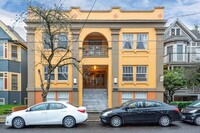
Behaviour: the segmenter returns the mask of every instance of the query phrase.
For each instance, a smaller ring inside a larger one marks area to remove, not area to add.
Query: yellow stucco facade
[[[50,92],[55,92],[55,99],[59,99],[59,92],[65,92],[69,95],[70,103],[91,107],[86,103],[90,97],[91,97],[91,101],[98,102],[98,100],[105,99],[106,104],[105,107],[111,107],[119,105],[126,99],[131,97],[133,99],[138,98],[143,96],[148,99],[154,99],[163,100],[163,92],[164,90],[159,77],[163,75],[162,66],[162,55],[163,48],[162,39],[165,21],[163,17],[164,15],[164,8],[159,7],[149,11],[124,11],[119,8],[114,8],[107,11],[93,11],[91,12],[87,21],[85,21],[88,15],[89,11],[83,11],[78,8],[71,8],[71,10],[63,12],[70,15],[73,20],[72,26],[66,31],[61,32],[67,32],[69,38],[78,37],[77,44],[73,41],[68,41],[68,45],[72,45],[72,49],[76,49],[78,52],[66,56],[75,56],[80,59],[83,58],[79,66],[82,73],[87,73],[89,78],[85,80],[82,74],[76,71],[72,66],[68,65],[68,79],[64,81],[58,80],[58,69],[55,69],[54,73],[55,77],[51,82],[51,87]],[[33,73],[29,77],[29,81],[27,90],[28,94],[29,105],[36,103],[41,101],[40,80],[38,73],[38,69],[42,70],[41,72],[44,76],[44,68],[45,62],[39,63],[41,60],[41,56],[37,50],[42,48],[43,32],[37,25],[31,16],[27,22],[29,50],[34,49],[33,53],[29,52],[29,74]],[[137,39],[140,34],[147,36],[145,48],[139,49],[137,45],[139,41]],[[131,44],[132,47],[128,49],[124,47],[125,43],[124,39],[127,34],[133,38]],[[88,96],[90,94],[96,95],[94,90],[99,90],[96,93],[102,93],[102,95],[99,99],[93,100],[92,96]],[[125,69],[127,66],[131,68],[126,76]],[[139,70],[144,68],[143,75],[139,75]],[[140,76],[145,76],[145,80],[139,81]],[[56,56],[54,58],[55,63],[60,58]],[[78,83],[73,83],[75,79]],[[34,68],[32,65],[37,64]],[[103,93],[100,90],[105,90]],[[37,20],[36,16],[34,19]],[[90,42],[92,40],[95,42]]]

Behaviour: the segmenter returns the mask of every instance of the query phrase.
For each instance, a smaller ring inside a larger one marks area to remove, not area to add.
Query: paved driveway
[[[177,122],[173,123],[170,127],[161,127],[158,125],[150,124],[152,125],[147,124],[133,125],[126,125],[122,127],[118,128],[113,128],[107,125],[102,125],[101,123],[97,122],[88,122],[86,123],[77,125],[76,127],[69,129],[65,128],[61,126],[33,126],[27,127],[23,129],[19,129],[9,128],[5,126],[3,125],[5,124],[0,124],[0,133],[45,133],[200,133],[200,126],[196,126],[191,124],[181,123],[183,122]]]

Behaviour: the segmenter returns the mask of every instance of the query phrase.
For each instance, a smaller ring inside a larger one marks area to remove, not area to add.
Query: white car
[[[50,102],[44,102],[34,105],[31,107],[25,110],[23,110],[11,113],[10,115],[6,117],[6,120],[5,125],[10,126],[12,126],[16,128],[23,128],[24,126],[33,125],[62,125],[69,128],[74,127],[76,124],[84,122],[88,119],[88,115],[85,107],[76,107],[72,105],[65,102],[56,101],[52,101]]]

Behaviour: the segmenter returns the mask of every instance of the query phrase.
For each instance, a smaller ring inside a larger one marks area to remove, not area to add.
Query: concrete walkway
[[[86,120],[92,122],[96,122],[100,121],[99,116],[100,116],[99,113],[88,113],[88,120]],[[9,114],[5,115],[0,115],[0,123],[5,123],[6,116]]]

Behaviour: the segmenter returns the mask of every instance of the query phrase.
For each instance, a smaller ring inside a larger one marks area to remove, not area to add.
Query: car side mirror
[[[26,112],[29,112],[30,110],[30,108],[26,109]]]
[[[126,110],[126,112],[129,108],[127,105],[125,108],[124,106],[124,110]]]

